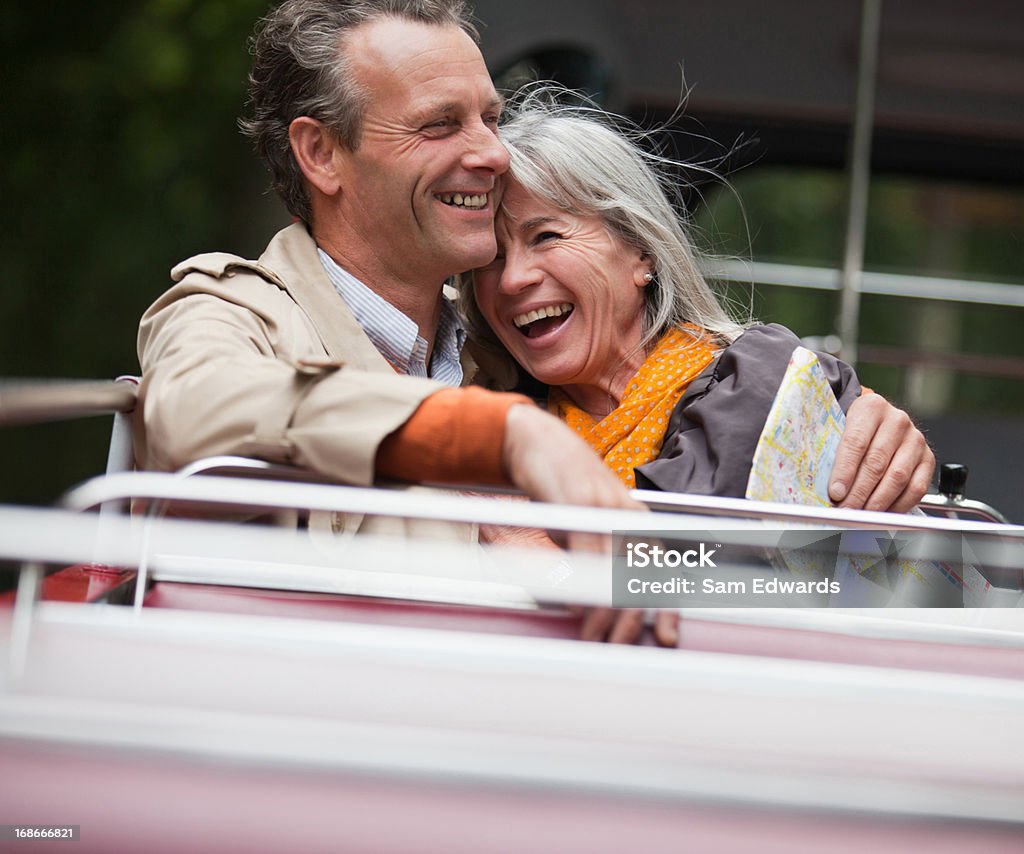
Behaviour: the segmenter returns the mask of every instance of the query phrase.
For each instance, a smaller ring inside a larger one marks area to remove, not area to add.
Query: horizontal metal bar
[[[805,525],[883,529],[909,529],[977,534],[1024,540],[1024,526],[1007,525],[832,508],[819,508],[705,496],[638,491],[633,494],[653,509],[666,512],[646,512],[528,502],[516,502],[466,496],[334,485],[278,482],[206,476],[183,479],[175,475],[137,471],[94,478],[67,493],[60,503],[70,509],[82,510],[126,498],[144,498],[179,501],[263,511],[297,509],[518,526],[552,530],[606,533],[616,530],[693,530],[707,527],[707,515],[720,516],[716,525],[750,529],[760,528],[763,520],[785,521],[788,526]]]
[[[327,477],[319,473],[287,465],[270,463],[266,461],[230,455],[222,455],[200,459],[178,471],[177,475],[190,477],[198,474],[227,475],[234,477],[253,477],[274,481],[324,483],[332,483]],[[930,508],[943,511],[935,514],[952,519],[969,519],[1006,524],[1010,524],[1009,519],[986,503],[965,499],[952,500],[943,496],[927,494],[923,497],[920,504],[926,511]],[[493,487],[468,484],[453,487],[445,484],[428,483],[423,485],[439,489],[463,491],[470,495],[523,496],[521,492],[503,487]],[[660,493],[645,493],[634,489],[633,497],[648,506],[656,504]],[[751,505],[749,501],[744,500],[735,506],[738,511],[748,510]]]
[[[1024,307],[1024,285],[864,271],[861,277],[861,293],[880,295],[1015,307]],[[721,260],[707,266],[705,273],[713,279],[741,284],[757,284],[834,291],[840,291],[840,271],[828,268],[735,260]]]
[[[984,521],[1009,524],[1009,520],[995,508],[986,503],[970,499],[951,499],[941,495],[928,494],[922,497],[919,507],[925,512],[950,518],[962,518],[978,519]]]
[[[479,547],[439,540],[408,540],[371,536],[318,540],[273,527],[181,519],[145,520],[121,516],[101,522],[96,515],[48,509],[0,507],[0,559],[73,564],[94,553],[98,536],[105,539],[104,559],[111,564],[131,566],[147,551],[158,579],[405,599],[463,602],[500,607],[523,607],[530,604],[524,594],[544,603],[603,601],[610,588],[610,562],[607,556],[531,548]],[[943,609],[911,609],[911,619],[931,621],[942,631],[945,642],[969,643],[980,627],[1024,637],[1024,611],[983,609],[966,612]],[[791,621],[798,618],[803,628],[825,629],[837,614],[847,623],[850,610],[832,611],[810,626],[815,610],[721,609],[701,612],[709,619],[716,614],[727,620],[761,613],[763,619]],[[873,626],[903,621],[901,608],[855,612]],[[965,636],[946,636],[954,628]],[[61,530],[61,537],[48,536],[54,530]],[[448,582],[466,582],[459,588]]]
[[[156,579],[402,599],[525,608],[540,602],[551,603],[608,604],[610,561],[606,555],[505,547],[477,547],[454,541],[401,539],[363,535],[356,538],[297,536],[293,530],[258,525],[179,519],[108,518],[57,510],[0,506],[0,560],[70,565],[87,559],[115,567],[137,567],[144,558]]]
[[[745,517],[768,521],[791,523],[803,523],[834,527],[884,527],[970,534],[1005,536],[1015,539],[1024,536],[1024,526],[958,519],[945,519],[920,515],[907,515],[799,505],[788,505],[742,499],[640,490],[633,490],[632,496],[659,513],[683,512],[726,517]]]
[[[70,564],[93,559],[101,539],[100,558],[109,565],[135,566],[143,554],[148,555],[152,574],[157,580],[337,594],[414,601],[432,601],[518,609],[567,603],[606,604],[611,586],[611,561],[607,556],[533,548],[479,547],[439,540],[406,540],[368,535],[322,540],[273,527],[193,520],[116,517],[101,521],[98,516],[59,510],[0,506],[0,559]],[[907,624],[901,609],[830,612],[816,617],[816,611],[783,608],[765,612],[755,609],[702,611],[702,618],[745,622],[760,613],[755,622],[769,620],[817,630],[859,635],[862,623],[874,637],[883,626],[883,636],[954,643],[1022,646],[1024,642],[1024,612],[1001,609],[972,610],[969,617],[957,609],[913,609],[909,619],[930,621],[928,626]],[[56,529],[62,536],[49,536]]]
[[[1018,380],[1024,379],[1024,359],[1011,357],[972,353],[956,353],[918,350],[897,347],[873,345],[862,345],[859,349],[859,361],[903,367],[916,366],[993,377]]]
[[[136,385],[131,381],[99,380],[8,380],[0,381],[0,426],[36,423],[118,412],[131,412],[136,402]]]

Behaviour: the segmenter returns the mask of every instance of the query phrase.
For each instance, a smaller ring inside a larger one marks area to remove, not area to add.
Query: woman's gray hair
[[[250,118],[241,119],[239,124],[271,171],[274,189],[280,194],[290,213],[308,223],[311,217],[311,203],[305,181],[292,153],[288,128],[295,117],[308,116],[323,122],[348,149],[357,149],[368,95],[355,83],[344,51],[346,34],[352,29],[381,18],[391,17],[435,25],[458,27],[478,42],[479,38],[465,0],[286,0],[259,22],[250,44],[253,62],[249,78]]]
[[[500,136],[510,155],[509,176],[533,195],[570,214],[586,216],[599,215],[612,233],[650,258],[655,279],[646,286],[641,347],[646,348],[670,328],[692,322],[725,344],[735,339],[745,326],[731,319],[700,272],[696,251],[681,218],[669,200],[677,164],[641,147],[638,140],[650,134],[616,129],[614,117],[594,107],[564,103],[573,94],[549,85],[533,89],[509,108],[510,119],[501,126]],[[473,338],[490,349],[501,348],[477,307],[472,287],[460,287],[460,305]]]

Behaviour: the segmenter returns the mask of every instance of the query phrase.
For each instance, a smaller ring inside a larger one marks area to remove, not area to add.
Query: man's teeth
[[[473,209],[479,209],[485,207],[487,202],[487,194],[477,195],[473,195],[457,193],[451,194],[441,194],[438,198],[446,204],[461,207]]]
[[[513,322],[517,328],[521,328],[529,324],[546,317],[555,317],[570,313],[573,308],[572,304],[564,303],[563,304],[544,307],[514,317]]]

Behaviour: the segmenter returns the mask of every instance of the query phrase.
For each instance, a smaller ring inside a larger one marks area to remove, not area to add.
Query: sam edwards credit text
[[[740,580],[724,581],[707,578],[701,579],[700,592],[706,594],[796,594],[823,593],[836,594],[840,592],[840,584],[836,581],[821,580],[813,582],[808,581],[755,577],[748,582]],[[698,588],[696,580],[678,577],[659,581],[631,578],[627,583],[627,589],[630,594],[666,594],[675,595],[696,593]]]

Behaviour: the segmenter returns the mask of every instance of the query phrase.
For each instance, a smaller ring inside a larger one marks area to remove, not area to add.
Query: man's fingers
[[[606,641],[613,643],[633,644],[640,640],[645,629],[645,611],[637,609],[586,608],[582,610],[583,618],[580,635],[582,640],[593,641]],[[679,638],[679,615],[677,610],[656,611],[654,618],[654,636],[659,645],[669,647],[677,647]]]
[[[846,498],[839,503],[839,507],[854,509],[863,509],[888,468],[891,457],[885,445],[876,446],[873,444],[866,452],[847,492]]]
[[[934,456],[922,434],[911,425],[899,448],[893,456],[881,481],[865,503],[865,509],[898,512],[905,512],[917,504],[929,486],[934,468]]]
[[[875,487],[863,502],[863,509],[881,511],[889,510],[897,499],[903,494],[909,485],[921,454],[921,448],[903,445],[892,457]]]
[[[660,646],[671,647],[678,647],[680,618],[678,610],[662,610],[655,613],[654,622],[654,634],[657,642]]]
[[[918,463],[927,450],[927,444],[907,414],[880,399],[885,415],[869,441],[851,482],[845,481],[848,487],[845,498],[838,505],[844,508],[886,510],[904,492]],[[858,431],[851,441],[851,452],[863,446],[863,435]],[[873,420],[874,410],[873,406],[870,419],[860,419],[865,426]],[[840,480],[844,475],[833,475],[832,481]],[[866,411],[862,407],[861,416]]]
[[[830,480],[829,495],[842,508],[906,512],[918,504],[930,484],[935,465],[934,456],[926,441],[907,413],[894,407],[878,395],[871,394],[860,397],[850,408],[847,427],[842,440]]]
[[[590,608],[585,611],[583,623],[581,630],[581,639],[588,641],[604,641],[616,618],[616,611],[608,608]]]
[[[929,448],[927,458],[918,465],[907,487],[903,492],[892,504],[889,510],[895,513],[907,513],[916,508],[931,484],[935,463],[934,456]]]
[[[858,398],[850,407],[846,428],[839,446],[830,479],[829,493],[832,500],[838,503],[847,498],[858,475],[863,460],[884,417],[884,412],[888,405],[879,395],[868,394]]]
[[[510,407],[506,416],[506,427],[502,450],[503,465],[512,482],[532,498],[549,502],[641,510],[646,509],[631,497],[628,490],[598,458],[582,439],[555,417],[530,405],[516,405]]]
[[[645,626],[645,612],[641,609],[618,610],[608,641],[612,643],[632,644],[638,641],[643,633]]]
[[[558,543],[571,550],[599,554],[611,554],[612,548],[612,539],[610,535],[590,532],[553,532],[549,531],[549,535]]]

